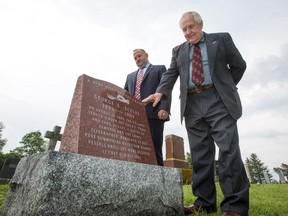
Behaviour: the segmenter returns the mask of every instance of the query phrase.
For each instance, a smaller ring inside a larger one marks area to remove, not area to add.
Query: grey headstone
[[[246,173],[250,183],[252,183],[252,179],[250,173],[248,165],[245,163],[244,166]]]
[[[0,179],[11,179],[13,176],[15,172],[17,166],[20,160],[21,159],[15,158],[9,158],[7,159],[6,159],[0,173]]]
[[[183,215],[183,196],[181,170],[176,168],[169,168],[139,163],[95,157],[77,154],[48,151],[30,156],[21,159],[14,175],[10,182],[10,187],[2,210],[3,216],[34,215],[38,216],[53,215],[75,215],[84,216],[88,215],[131,216]]]
[[[270,184],[271,183],[267,170],[264,170],[263,173],[264,174],[265,182],[266,184]]]
[[[276,172],[279,176],[279,182],[282,183],[287,183],[284,176],[283,171],[281,169],[277,169],[275,170]]]

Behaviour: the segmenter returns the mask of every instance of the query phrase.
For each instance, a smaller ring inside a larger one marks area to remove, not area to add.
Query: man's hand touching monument
[[[155,93],[148,96],[148,97],[142,100],[143,104],[144,102],[146,106],[147,103],[149,103],[153,102],[153,107],[155,107],[161,99],[163,95],[162,93]]]

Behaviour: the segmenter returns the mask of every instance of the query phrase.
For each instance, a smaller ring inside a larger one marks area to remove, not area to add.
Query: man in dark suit
[[[171,64],[167,72],[163,74],[161,81],[156,91],[156,93],[143,100],[144,103],[153,102],[154,107],[160,99],[163,101],[167,95],[170,95],[177,78],[180,77],[181,111],[181,123],[184,116],[188,137],[192,160],[193,177],[192,182],[192,189],[193,193],[197,198],[192,206],[183,207],[185,214],[190,214],[201,209],[208,212],[214,212],[217,210],[216,205],[216,192],[214,178],[215,142],[219,148],[219,181],[224,197],[220,205],[223,216],[232,215],[236,216],[243,215],[248,215],[249,203],[249,182],[242,162],[239,145],[237,126],[237,120],[242,114],[242,109],[240,100],[236,86],[242,77],[246,68],[246,64],[231,37],[229,33],[220,33],[208,34],[202,31],[203,23],[201,16],[196,12],[187,12],[180,18],[180,26],[186,39],[186,41],[173,49]],[[194,65],[194,53],[197,49],[200,46],[201,56],[201,65]],[[193,71],[200,68],[203,72],[199,83],[194,82],[194,78],[197,74]]]
[[[147,97],[151,94],[155,93],[157,87],[160,81],[162,74],[166,71],[166,67],[163,65],[154,65],[150,64],[148,58],[148,54],[142,49],[135,49],[133,52],[133,56],[136,63],[139,69],[129,74],[128,74],[124,88],[126,90],[140,100],[141,100]],[[169,99],[163,102],[161,100],[158,105],[154,107],[151,104],[147,104],[145,107],[150,129],[157,161],[158,166],[163,166],[163,156],[162,152],[163,140],[164,122],[169,120],[171,100],[169,95]],[[136,84],[138,80],[139,85]]]

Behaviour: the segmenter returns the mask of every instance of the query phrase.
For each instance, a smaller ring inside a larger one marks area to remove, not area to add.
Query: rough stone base
[[[10,183],[10,187],[2,210],[3,216],[43,215],[75,215],[84,216],[93,215],[126,216],[145,216],[183,215],[183,196],[181,170],[174,168],[168,168],[151,165],[130,162],[75,154],[49,151],[44,153],[38,154],[23,158],[19,163],[15,173]]]

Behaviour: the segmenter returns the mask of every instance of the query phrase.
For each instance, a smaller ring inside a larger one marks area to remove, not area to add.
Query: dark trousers
[[[150,130],[154,147],[155,152],[157,161],[157,163],[159,166],[163,166],[163,156],[162,152],[163,142],[164,121],[159,120],[155,119],[148,119]]]
[[[194,204],[208,210],[216,210],[216,192],[214,178],[215,142],[219,148],[219,183],[225,198],[221,203],[221,211],[235,211],[241,213],[241,215],[248,215],[249,203],[249,181],[241,158],[237,127],[237,121],[231,117],[219,96],[216,90],[213,88],[198,94],[191,94],[187,95],[187,103],[185,113],[185,121],[189,142],[192,160],[193,173],[192,186],[193,193],[197,198]]]

